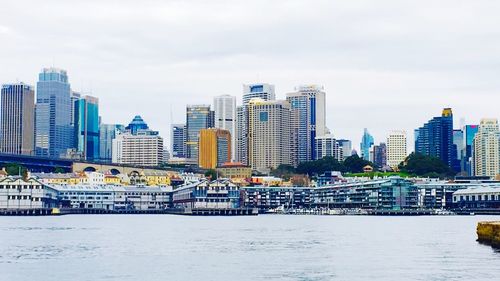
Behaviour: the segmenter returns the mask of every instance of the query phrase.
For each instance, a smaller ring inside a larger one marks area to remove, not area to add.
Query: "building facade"
[[[195,163],[197,163],[199,154],[198,150],[199,142],[199,136],[201,129],[214,128],[214,113],[211,109],[210,105],[188,105],[186,109],[186,149],[187,153],[186,158],[188,158]]]
[[[37,94],[35,112],[35,149],[36,155],[57,158],[66,154],[67,150],[74,147],[74,128],[71,126],[73,122],[71,119],[72,110],[70,85],[68,81],[68,76],[65,70],[54,68],[44,68],[39,75],[39,80],[37,83]]]
[[[248,140],[249,162],[252,169],[264,173],[268,173],[271,169],[275,169],[281,164],[291,164],[290,149],[290,106],[288,102],[284,101],[267,101],[257,98],[251,100],[248,106]]]
[[[227,130],[215,128],[209,128],[200,130],[199,144],[199,148],[198,167],[205,169],[214,169],[218,167],[227,162],[231,162],[232,142],[231,144],[232,138],[230,132]]]
[[[362,139],[360,145],[360,153],[362,154],[359,156],[365,160],[370,160],[370,149],[374,144],[374,139],[372,135],[368,132],[367,128],[365,128],[363,134]]]
[[[104,162],[112,162],[112,143],[118,134],[122,133],[125,129],[124,125],[116,124],[100,124],[99,129],[99,161]]]
[[[341,151],[341,159],[338,160],[343,161],[346,159],[346,158],[351,156],[352,154],[352,142],[349,140],[344,139],[340,139],[338,140],[337,140],[339,147],[339,148]]]
[[[322,86],[312,85],[307,86],[300,86],[295,88],[295,92],[287,94],[286,99],[290,103],[291,111],[291,132],[292,136],[291,145],[292,163],[295,167],[302,162],[315,160],[316,137],[326,135],[326,100],[326,95]]]
[[[479,126],[479,129],[473,141],[473,169],[476,176],[485,176],[494,177],[500,174],[500,145],[499,141],[500,135],[498,120],[496,119],[482,119]]]
[[[386,147],[387,159],[387,165],[393,169],[397,169],[400,163],[404,161],[408,155],[407,150],[407,137],[405,131],[394,131],[389,134],[387,140]]]
[[[385,143],[381,143],[378,145],[374,145],[373,148],[373,161],[374,165],[380,168],[387,166],[387,146]]]
[[[186,158],[187,155],[186,150],[186,125],[184,124],[172,124],[171,139],[171,145],[172,157],[179,158]]]
[[[331,134],[326,135],[315,137],[315,154],[314,159],[321,159],[325,157],[332,157],[341,162],[343,158],[343,152],[334,136]]]
[[[75,102],[75,108],[74,113],[75,119],[74,123],[75,127],[75,147],[81,154],[84,160],[95,161],[99,159],[99,146],[100,142],[99,137],[99,110],[98,99],[92,96],[86,95]]]
[[[466,174],[470,176],[474,174],[472,167],[472,162],[473,142],[474,138],[476,135],[478,131],[479,127],[479,125],[467,125],[463,127],[464,137],[464,142],[462,154],[462,171],[466,173]]]
[[[214,98],[214,127],[226,130],[228,130],[231,136],[231,145],[232,143],[231,152],[231,160],[234,161],[236,160],[236,146],[237,134],[236,130],[237,124],[236,97],[228,95],[222,95]]]
[[[35,115],[34,91],[33,87],[23,83],[9,84],[2,85],[0,101],[0,153],[13,154],[33,155],[34,151],[34,129]]]

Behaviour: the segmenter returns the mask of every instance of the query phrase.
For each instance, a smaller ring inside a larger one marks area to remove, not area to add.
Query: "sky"
[[[474,124],[482,118],[500,118],[500,1],[478,0],[407,1],[403,0],[351,1],[332,0],[172,1],[104,1],[2,0],[0,12],[0,83],[23,82],[35,85],[41,68],[53,66],[67,70],[72,89],[99,97],[101,122],[128,124],[137,113],[170,144],[170,124],[185,122],[185,105],[190,104],[212,104],[214,96],[225,94],[234,95],[241,104],[242,84],[261,82],[275,84],[277,98],[282,99],[298,85],[315,84],[324,86],[327,102],[327,126],[336,137],[350,139],[357,150],[364,128],[368,128],[378,142],[384,141],[391,130],[406,130],[409,135],[409,150],[413,149],[413,130],[440,113],[443,107],[453,107],[456,128],[463,123]]]

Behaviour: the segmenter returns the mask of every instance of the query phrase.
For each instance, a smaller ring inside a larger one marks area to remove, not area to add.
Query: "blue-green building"
[[[75,103],[75,142],[75,146],[78,152],[82,155],[85,160],[94,161],[99,159],[99,107],[97,98],[88,95],[78,99]]]

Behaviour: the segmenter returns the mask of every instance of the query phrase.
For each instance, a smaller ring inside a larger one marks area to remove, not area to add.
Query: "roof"
[[[466,189],[459,190],[453,193],[455,195],[462,195],[477,194],[482,193],[480,194],[487,193],[500,193],[500,186],[490,185],[480,185],[476,186],[470,187]]]

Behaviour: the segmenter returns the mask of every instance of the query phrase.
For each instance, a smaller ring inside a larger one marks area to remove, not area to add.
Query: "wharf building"
[[[72,103],[70,85],[68,81],[68,76],[66,71],[58,68],[44,68],[39,75],[39,80],[37,83],[37,93],[35,111],[35,152],[37,156],[43,156],[47,157],[58,158],[66,154],[68,149],[74,148],[74,132],[72,116],[73,107]]]
[[[326,118],[325,114],[326,110],[325,94],[323,86],[312,85],[300,86],[295,88],[295,92],[289,93],[285,96],[290,105],[291,115],[291,150],[292,164],[296,166],[301,163],[307,161],[311,161],[315,159],[316,139],[317,136],[324,136],[326,133]]]
[[[210,105],[188,105],[186,109],[186,157],[194,164],[198,163],[198,159],[199,153],[198,149],[199,145],[199,139],[200,131],[203,129],[214,128],[214,113],[211,109]]]
[[[404,161],[408,155],[407,150],[407,139],[405,131],[394,131],[389,134],[387,141],[386,148],[387,162],[386,160],[387,165],[391,167],[393,170],[397,170],[400,163]]]
[[[198,183],[192,184],[177,188],[173,191],[172,198],[173,207],[183,209],[225,209],[240,208],[240,188],[229,180],[221,179],[220,180],[208,181],[205,180]]]
[[[288,102],[284,101],[267,101],[257,98],[251,100],[248,106],[248,139],[249,163],[252,169],[262,173],[266,173],[282,164],[291,164],[290,149],[290,106]]]
[[[74,105],[75,109],[74,108],[75,144],[75,148],[82,156],[83,160],[96,161],[99,159],[99,143],[100,145],[99,136],[99,111],[98,98],[87,95],[75,101]]]
[[[33,155],[34,151],[34,129],[35,115],[34,90],[32,86],[21,83],[9,84],[2,85],[0,101],[0,153],[12,154]]]
[[[37,209],[45,209],[57,207],[59,206],[58,195],[57,190],[49,187],[44,184],[37,179],[28,175],[25,179],[21,176],[0,178],[0,209],[16,209],[20,210]]]
[[[199,148],[198,167],[205,169],[214,169],[218,167],[227,162],[231,162],[232,143],[231,142],[232,137],[228,130],[213,128],[200,130],[199,143]]]
[[[495,186],[489,185],[482,185],[478,186],[472,187],[465,189],[459,190],[453,194],[453,201],[455,208],[460,209],[464,209],[473,210],[477,209],[484,210],[500,210],[500,185]]]
[[[415,152],[418,153],[439,158],[451,168],[454,168],[455,154],[453,151],[453,116],[451,108],[444,108],[441,116],[435,117],[425,124],[420,128],[415,130]]]
[[[500,133],[497,119],[482,119],[479,126],[479,129],[473,140],[473,168],[475,176],[485,176],[494,177],[500,174]]]
[[[236,121],[237,116],[236,97],[228,95],[222,95],[214,97],[214,127],[216,128],[223,129],[229,131],[231,138],[231,161],[236,161],[236,147],[237,131],[236,133],[237,119]]]
[[[152,167],[157,166],[163,161],[163,138],[159,135],[157,131],[150,130],[148,126],[140,116],[135,116],[132,122],[125,128],[125,132],[118,135],[116,137],[113,141],[112,150],[112,163],[144,166],[148,166]]]

